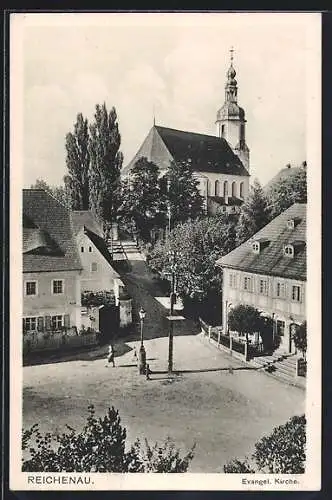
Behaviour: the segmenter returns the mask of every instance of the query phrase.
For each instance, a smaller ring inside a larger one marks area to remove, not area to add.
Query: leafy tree
[[[176,259],[177,291],[186,304],[190,301],[199,302],[208,301],[214,297],[219,297],[222,284],[222,272],[215,264],[216,260],[230,251],[235,247],[234,228],[234,221],[226,215],[206,217],[181,223],[172,230],[167,241],[158,241],[148,256],[148,265],[160,273],[169,273],[170,269],[169,256],[170,251],[176,251]],[[230,238],[233,230],[233,239]]]
[[[44,190],[51,195],[64,206],[69,209],[71,208],[71,200],[70,193],[68,189],[66,184],[63,186],[52,186],[48,185],[46,181],[42,179],[37,179],[35,183],[30,186],[31,188],[40,189]]]
[[[307,324],[305,320],[303,323],[296,328],[294,333],[293,335],[293,339],[295,347],[300,350],[304,359],[306,359],[307,345]]]
[[[177,223],[186,221],[186,220],[195,218],[202,214],[203,200],[198,189],[198,181],[194,178],[191,166],[189,162],[176,162],[172,161],[165,176],[166,184],[166,196],[170,209],[172,226],[174,227]]]
[[[89,178],[90,200],[90,206],[102,220],[108,222],[115,220],[120,198],[120,171],[123,160],[123,155],[119,150],[121,142],[116,111],[114,107],[108,112],[105,103],[102,105],[97,104],[93,122],[90,126],[90,138],[89,145],[90,165]]]
[[[250,472],[278,474],[303,474],[305,471],[306,449],[306,419],[304,415],[291,417],[284,425],[277,426],[270,435],[263,438],[256,443],[254,452],[251,457],[251,464],[248,460],[242,461],[235,459],[224,466],[224,473],[239,473]]]
[[[72,208],[75,210],[89,210],[89,167],[90,163],[89,148],[89,135],[88,120],[83,117],[82,113],[78,113],[73,132],[69,132],[66,136],[66,140],[65,144],[66,150],[66,163],[68,171],[68,174],[66,178],[66,183],[70,191],[72,203]]]
[[[146,439],[144,447],[138,439],[128,450],[126,446],[126,430],[121,424],[119,412],[113,408],[109,408],[107,414],[103,417],[96,417],[94,406],[90,405],[88,409],[88,416],[85,424],[81,432],[77,432],[67,425],[69,432],[55,435],[48,433],[41,435],[37,424],[22,433],[22,445],[23,455],[28,454],[27,458],[23,456],[22,471],[27,472],[176,472],[186,472],[193,457],[194,447],[182,457],[169,438],[162,446],[157,444],[150,446]]]
[[[248,305],[241,304],[231,309],[228,315],[228,323],[230,330],[237,331],[241,335],[246,335],[246,340],[248,340],[248,334],[251,334],[260,331],[262,325],[262,321],[261,314],[255,307]]]
[[[164,223],[165,219],[162,215],[164,210],[163,197],[160,188],[159,179],[159,167],[152,162],[150,162],[144,157],[138,160],[131,171],[129,182],[123,183],[122,194],[122,204],[119,210],[123,216],[133,221],[141,237],[145,240],[149,239],[151,228],[159,223]]]
[[[267,195],[271,209],[271,216],[274,218],[295,203],[307,203],[307,173],[306,168],[302,168],[295,174],[287,177],[273,184],[267,193]]]
[[[248,197],[241,207],[241,209],[237,231],[237,244],[239,245],[251,237],[271,220],[270,210],[268,200],[258,180],[255,180]]]

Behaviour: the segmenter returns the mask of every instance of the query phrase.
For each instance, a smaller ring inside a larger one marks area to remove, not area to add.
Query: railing
[[[213,327],[201,318],[199,318],[199,324],[200,324],[202,333],[212,341],[216,342],[217,347],[221,347],[227,351],[231,353],[235,352],[249,359],[262,354],[262,344],[254,344],[249,342],[247,346],[245,339],[238,339],[233,336],[227,335],[223,333],[223,328],[220,326]]]

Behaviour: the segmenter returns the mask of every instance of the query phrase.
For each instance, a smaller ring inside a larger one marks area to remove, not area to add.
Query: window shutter
[[[46,330],[50,330],[51,328],[51,316],[47,315],[46,317],[45,315],[45,328]]]
[[[43,318],[42,316],[37,318],[37,330],[39,331],[43,331],[44,325],[44,316]]]
[[[64,317],[64,326],[65,328],[69,328],[70,326],[70,316],[69,314],[65,314]]]

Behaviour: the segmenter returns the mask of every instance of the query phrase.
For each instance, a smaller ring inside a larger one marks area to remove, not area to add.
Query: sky
[[[65,135],[72,130],[78,112],[92,120],[96,103],[106,102],[108,109],[115,105],[118,116],[124,165],[130,161],[152,126],[154,116],[157,125],[214,135],[216,114],[224,101],[224,89],[230,58],[229,48],[234,47],[234,66],[237,72],[239,105],[245,109],[247,122],[246,137],[250,152],[252,178],[257,177],[263,185],[288,163],[297,165],[307,158],[306,140],[308,49],[308,27],[313,19],[313,14],[172,14],[17,14],[13,18],[12,47],[20,49],[22,70],[22,113],[24,186],[28,187],[40,177],[52,185],[60,184],[66,171],[65,156]]]

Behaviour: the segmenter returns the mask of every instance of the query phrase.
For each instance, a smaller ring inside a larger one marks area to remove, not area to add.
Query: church
[[[161,177],[165,175],[171,161],[191,163],[193,173],[197,180],[200,193],[204,200],[204,205],[208,213],[213,214],[224,212],[237,212],[239,208],[248,195],[249,189],[249,149],[246,143],[246,125],[245,112],[238,104],[238,87],[236,79],[236,72],[233,65],[233,50],[231,50],[231,57],[230,66],[226,74],[225,97],[222,107],[217,111],[216,122],[216,136],[208,135],[153,125],[145,139],[132,160],[123,169],[121,174],[123,178],[129,178],[131,170],[140,158],[145,157],[159,167]]]

